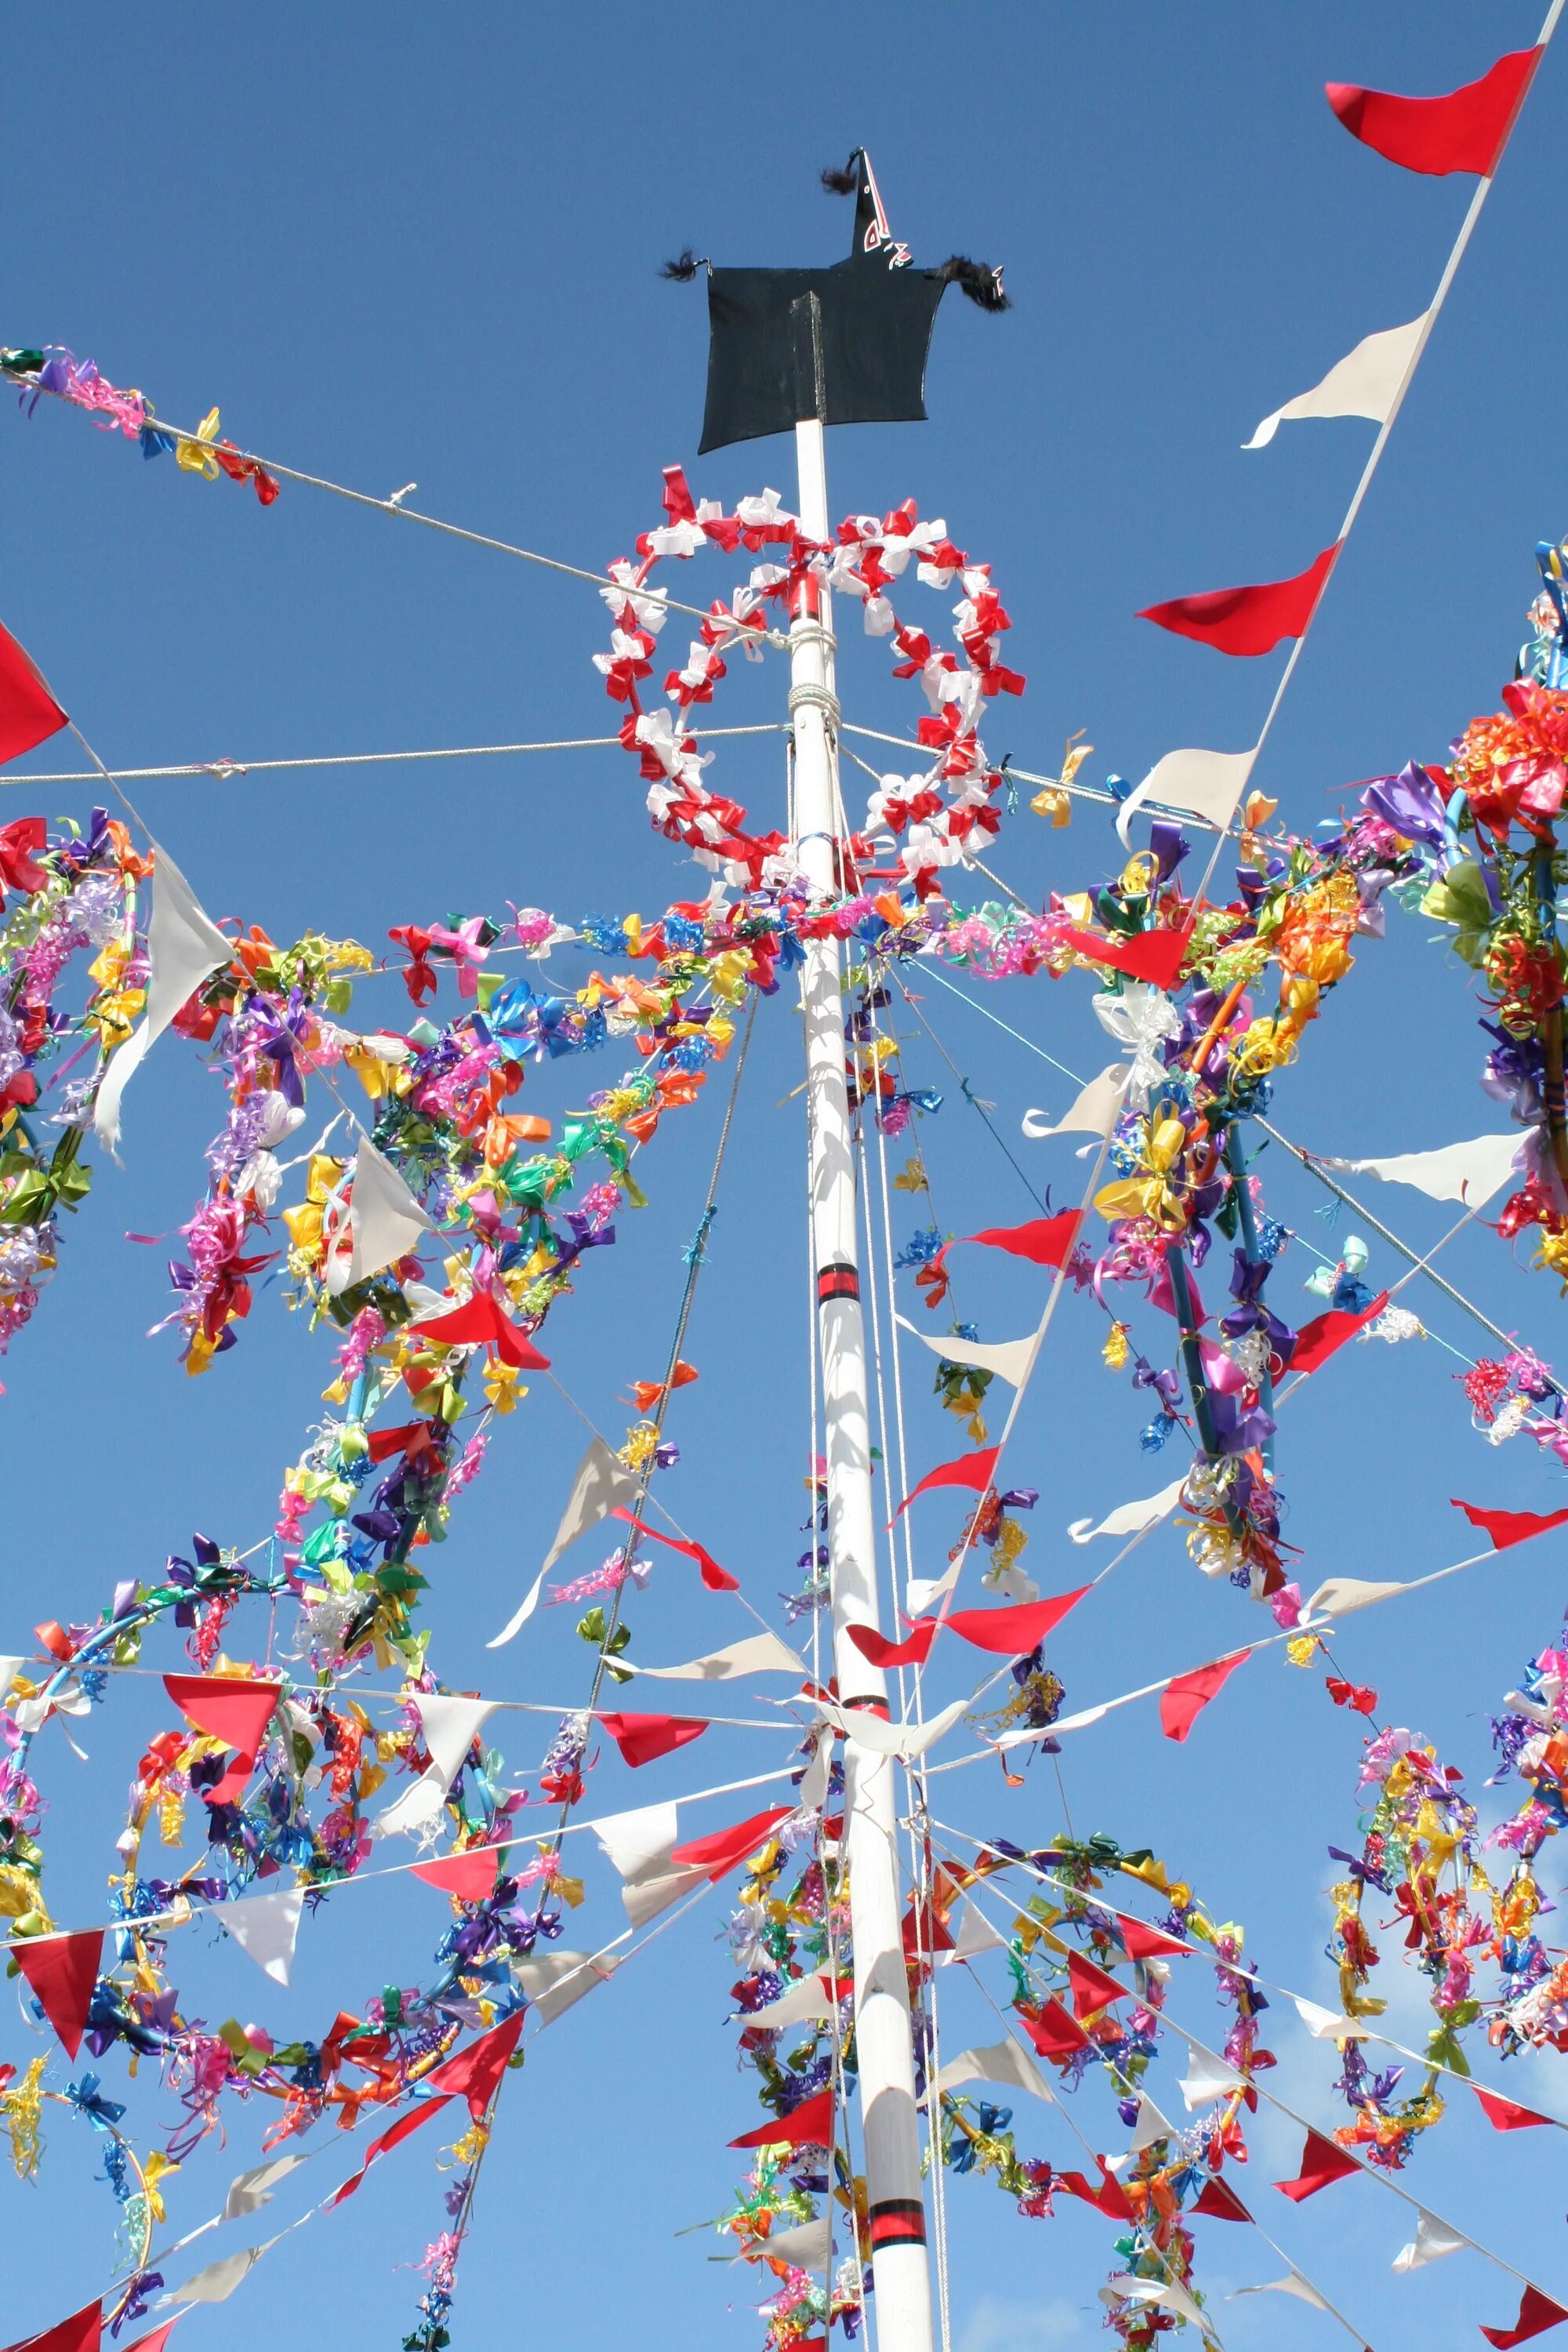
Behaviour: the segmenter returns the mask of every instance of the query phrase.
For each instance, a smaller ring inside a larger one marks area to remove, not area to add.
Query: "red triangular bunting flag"
[[[499,1850],[493,1846],[472,1848],[412,1865],[412,1875],[467,1902],[479,1902],[493,1890],[498,1872]]]
[[[963,1238],[970,1242],[1002,1250],[1038,1265],[1060,1267],[1069,1255],[1082,1222],[1081,1211],[1067,1211],[1045,1219],[1037,1219],[1012,1228],[986,1229]]]
[[[946,1620],[947,1627],[969,1643],[993,1654],[1016,1656],[1032,1650],[1050,1633],[1090,1588],[1086,1586],[1058,1596],[999,1608],[952,1612]]]
[[[1049,2059],[1065,2059],[1075,2055],[1089,2044],[1089,2037],[1058,2000],[1054,1998],[1047,2001],[1038,2019],[1022,2019],[1026,2031],[1038,2053]]]
[[[1568,1522],[1568,1508],[1547,1514],[1485,1510],[1452,1497],[1453,1507],[1459,1508],[1472,1524],[1487,1533],[1495,1549],[1502,1549]]]
[[[22,2344],[11,2347],[11,2352],[96,2352],[101,2338],[101,2315],[100,2300],[96,2297],[92,2302],[39,2336],[24,2339]]]
[[[1068,942],[1080,956],[1168,991],[1174,982],[1193,937],[1193,924],[1177,929],[1161,929],[1125,938],[1103,939],[1074,929],[1067,933]]]
[[[616,1507],[611,1516],[627,1522],[643,1536],[692,1559],[699,1567],[702,1583],[709,1591],[730,1591],[740,1590],[739,1580],[721,1568],[700,1544],[667,1536],[653,1529],[625,1507]]]
[[[1509,2352],[1513,2347],[1568,2319],[1568,2310],[1557,2304],[1534,2286],[1527,2284],[1523,2290],[1518,2320],[1511,2329],[1496,2329],[1483,2326],[1479,2331],[1499,2352]]]
[[[1099,2189],[1091,2188],[1082,2173],[1075,2171],[1058,2175],[1058,2185],[1094,2206],[1108,2217],[1121,2221],[1133,2220],[1132,2210],[1119,2182],[1105,2168],[1103,2159],[1096,2158],[1102,2177]]]
[[[323,2210],[331,2210],[356,2192],[373,2163],[400,2144],[443,2110],[451,2099],[444,2095],[420,2103],[409,2110],[369,2145],[360,2168],[339,2187]]]
[[[103,1929],[92,1929],[68,1935],[56,1935],[12,1942],[11,1951],[68,2054],[73,2061],[79,2052],[100,1967],[104,1937]]]
[[[1210,2179],[1192,2210],[1213,2218],[1247,2222],[1252,2218],[1227,2184],[1216,2176]]]
[[[849,1640],[868,1662],[879,1668],[910,1664],[924,1665],[940,1626],[935,1619],[917,1621],[905,1641],[895,1643],[869,1626],[851,1624],[845,1628]]]
[[[1304,635],[1339,551],[1339,542],[1321,551],[1305,572],[1290,579],[1179,597],[1142,610],[1137,614],[1173,633],[1203,642],[1230,656],[1251,656],[1268,654],[1282,638]]]
[[[524,2013],[520,2010],[514,2015],[479,2038],[462,2052],[433,2071],[426,2079],[428,2086],[442,2094],[464,2095],[473,2119],[480,2121],[521,2033]]]
[[[277,1682],[226,1676],[170,1675],[162,1678],[170,1699],[197,1730],[221,1741],[252,1764],[281,1696],[281,1685]]]
[[[999,1446],[991,1446],[937,1467],[924,1476],[900,1504],[894,1518],[902,1514],[918,1496],[933,1489],[946,1487],[962,1487],[983,1493],[991,1482],[1000,1451]]]
[[[1495,2129],[1504,2132],[1552,2125],[1553,2119],[1537,2113],[1476,2084],[1474,2088],[1481,2107]]]
[[[1314,1371],[1344,1344],[1381,1314],[1388,1302],[1388,1292],[1382,1292],[1363,1311],[1331,1309],[1302,1325],[1290,1357],[1289,1369],[1292,1373],[1307,1374]]]
[[[4,628],[0,628],[0,763],[7,762],[27,751],[68,724],[68,716],[52,698],[26,652]]]
[[[1433,98],[1412,98],[1352,85],[1325,84],[1325,93],[1334,113],[1352,134],[1388,160],[1412,172],[1431,175],[1462,173],[1488,175],[1494,170],[1541,57],[1539,47],[1501,56],[1483,78],[1449,93]]]
[[[1160,1697],[1161,1726],[1165,1737],[1179,1743],[1184,1742],[1199,1713],[1216,1696],[1233,1672],[1245,1662],[1249,1653],[1242,1651],[1214,1662],[1186,1675],[1174,1678]]]
[[[446,1314],[408,1327],[410,1336],[420,1341],[432,1339],[444,1345],[489,1344],[504,1361],[516,1369],[549,1370],[549,1360],[537,1351],[489,1293],[481,1291]]]
[[[1127,1989],[1080,1953],[1068,1954],[1068,1967],[1075,2016],[1081,2020],[1111,2003],[1128,1997]]]
[[[156,2329],[138,2338],[126,2348],[126,2352],[163,2352],[169,2336],[182,2314],[176,2314],[175,2317]]]
[[[733,1826],[672,1848],[670,1859],[673,1865],[704,1871],[714,1882],[759,1849],[778,1823],[787,1818],[793,1808],[785,1806],[768,1810]]]
[[[795,2147],[813,2144],[828,2145],[833,2131],[834,2096],[830,2087],[805,2100],[784,2118],[771,2120],[729,2143],[730,2147],[747,2149],[782,2144]]]
[[[670,1753],[699,1738],[710,1727],[708,1719],[684,1718],[667,1714],[605,1713],[598,1719],[617,1746],[625,1761],[634,1769]]]
[[[1320,2134],[1309,2127],[1299,2175],[1291,2180],[1273,2184],[1280,2192],[1298,2203],[1335,2181],[1361,2168],[1349,2155]]]
[[[1140,1921],[1122,1916],[1118,1918],[1118,1926],[1129,1960],[1140,1961],[1157,1957],[1193,1957],[1193,1948]]]

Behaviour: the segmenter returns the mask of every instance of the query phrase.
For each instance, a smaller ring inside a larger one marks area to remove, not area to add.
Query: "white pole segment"
[[[858,1282],[856,1185],[851,1147],[838,941],[807,941],[803,982],[812,1144],[811,1167],[823,1387],[835,1665],[842,1705],[888,1717],[885,1677],[847,1639],[847,1624],[879,1625],[866,1354]],[[895,1765],[851,1739],[847,1745],[846,1845],[854,1947],[856,2022],[879,2343],[889,2352],[931,2352],[932,2332],[910,2021],[896,1865]],[[837,719],[829,599],[808,582],[793,614],[790,710],[795,730],[796,810],[801,864],[814,887],[826,894],[838,888],[833,740]],[[829,540],[823,424],[810,419],[795,425],[800,519],[808,537]]]

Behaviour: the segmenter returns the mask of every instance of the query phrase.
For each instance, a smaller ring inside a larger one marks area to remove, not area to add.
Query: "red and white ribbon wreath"
[[[885,518],[847,518],[831,546],[809,540],[773,490],[742,499],[731,515],[711,500],[695,502],[680,467],[664,469],[666,525],[637,539],[636,562],[620,558],[607,568],[614,584],[601,591],[616,622],[609,652],[593,656],[612,698],[628,705],[620,740],[638,757],[655,827],[689,847],[699,863],[737,885],[781,887],[796,870],[784,835],[747,835],[745,810],[706,788],[701,776],[714,755],[699,751],[686,719],[696,705],[710,704],[733,649],[756,661],[769,639],[767,606],[777,605],[785,620],[807,579],[861,600],[867,635],[889,637],[900,657],[893,675],[920,679],[931,709],[919,722],[918,741],[934,756],[925,774],[883,776],[868,802],[865,830],[852,838],[851,852],[862,861],[895,845],[904,877],[923,898],[938,893],[938,869],[960,862],[970,845],[1000,829],[994,797],[1002,777],[987,764],[978,731],[988,696],[1022,693],[1026,680],[997,659],[996,640],[1011,625],[984,565],[973,565],[948,537],[942,520],[920,521],[913,499]],[[726,604],[715,598],[682,667],[668,671],[664,690],[671,709],[645,709],[638,685],[652,677],[656,641],[669,614],[666,598],[647,583],[663,557],[688,560],[710,542],[730,553],[778,549],[782,560],[759,562]],[[956,650],[936,650],[926,633],[900,625],[888,592],[914,559],[920,582],[942,591],[960,579]]]

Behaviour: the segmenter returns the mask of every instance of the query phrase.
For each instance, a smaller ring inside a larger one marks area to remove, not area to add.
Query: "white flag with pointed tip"
[[[1400,2250],[1391,2266],[1396,2273],[1406,2273],[1469,2247],[1471,2242],[1424,2209],[1418,2209],[1415,2238]]]
[[[292,2153],[276,2158],[239,2174],[230,2183],[220,2219],[225,2221],[249,2216],[271,2201],[274,2189],[287,2176],[310,2160],[307,2153]]]
[[[1324,2312],[1331,2312],[1331,2307],[1320,2292],[1300,2273],[1292,2269],[1286,2277],[1235,2290],[1232,2298],[1270,2292],[1287,2294]]]
[[[419,1716],[424,1741],[432,1761],[425,1773],[374,1821],[373,1836],[417,1832],[434,1825],[439,1817],[447,1790],[461,1766],[475,1736],[498,1703],[453,1695],[417,1693],[410,1702]]]
[[[1082,1134],[1102,1139],[1112,1131],[1121,1115],[1130,1065],[1117,1063],[1108,1066],[1083,1087],[1065,1115],[1053,1125],[1040,1109],[1028,1109],[1021,1123],[1023,1134],[1033,1140],[1065,1134]]]
[[[153,908],[148,932],[148,972],[144,1015],[131,1036],[113,1052],[100,1085],[94,1108],[94,1126],[99,1140],[114,1153],[120,1138],[120,1108],[125,1087],[154,1042],[202,983],[231,960],[232,944],[205,913],[180,870],[162,846],[154,844]]]
[[[1189,2071],[1179,2084],[1187,2109],[1191,2112],[1245,2088],[1243,2076],[1219,2056],[1189,2038],[1190,2058]]]
[[[1097,1524],[1085,1517],[1070,1524],[1068,1531],[1073,1542],[1082,1545],[1101,1535],[1116,1537],[1141,1533],[1168,1517],[1178,1507],[1185,1475],[1153,1496],[1119,1506]]]
[[[775,2027],[832,2018],[837,2008],[819,1975],[810,1974],[791,1983],[776,2000],[755,2011],[739,2015],[730,2021],[742,2023],[747,2027]]]
[[[1339,1617],[1405,1591],[1410,1588],[1401,1582],[1375,1581],[1347,1578],[1331,1578],[1319,1586],[1310,1598],[1307,1606],[1308,1616]]]
[[[537,1608],[544,1579],[569,1546],[619,1507],[635,1508],[641,1489],[639,1479],[616,1458],[604,1440],[595,1436],[590,1443],[577,1468],[573,1487],[549,1553],[530,1591],[501,1633],[486,1645],[497,1649],[512,1640]]]
[[[607,1951],[594,1955],[573,1951],[550,1951],[513,1962],[513,1972],[520,1985],[531,2000],[541,2026],[544,2026],[611,1978],[621,1958]]]
[[[1175,2126],[1166,2119],[1151,2097],[1144,2094],[1140,2099],[1137,2117],[1130,2145],[1130,2153],[1137,2154],[1163,2138],[1173,2138],[1179,2136]]]
[[[632,1670],[647,1678],[723,1681],[737,1679],[752,1674],[782,1672],[806,1677],[805,1663],[774,1633],[764,1632],[682,1664],[662,1668],[641,1666]]]
[[[623,1902],[633,1928],[640,1927],[704,1880],[701,1870],[675,1865],[669,1856],[679,1837],[678,1804],[672,1801],[604,1818],[594,1824],[595,1840],[623,1880]]]
[[[1328,1169],[1407,1185],[1437,1201],[1460,1202],[1475,1210],[1483,1205],[1523,1166],[1523,1156],[1534,1136],[1518,1131],[1485,1136],[1428,1151],[1376,1159],[1326,1158],[1313,1163]]]
[[[975,2080],[1007,2085],[1052,2103],[1055,2095],[1030,2055],[1011,2039],[998,2043],[965,2050],[942,2065],[931,2087],[939,2092]]]
[[[944,1361],[994,1373],[1017,1389],[1027,1381],[1041,1339],[1037,1331],[1015,1340],[989,1343],[961,1340],[947,1335],[933,1336],[921,1331],[900,1315],[895,1315],[899,1325]]]
[[[1147,2278],[1126,2273],[1113,2274],[1099,2291],[1100,2299],[1109,2306],[1118,2298],[1140,2304],[1166,2307],[1199,2328],[1205,2336],[1212,2337],[1213,2331],[1204,2313],[1189,2292],[1173,2278]]]
[[[953,1948],[941,1956],[940,1965],[952,1965],[969,1960],[988,1950],[1007,1948],[1007,1941],[972,1901],[966,1901]]]
[[[1268,445],[1281,422],[1354,416],[1383,425],[1391,417],[1431,316],[1425,312],[1408,323],[1368,335],[1331,368],[1319,383],[1264,418],[1244,448],[1253,450]]]
[[[327,1288],[338,1296],[417,1248],[421,1239],[437,1230],[395,1166],[383,1155],[367,1135],[361,1134],[356,1152],[348,1216],[353,1246],[345,1261],[339,1253],[328,1257]]]
[[[885,1723],[867,1709],[857,1709],[845,1713],[831,1707],[826,1710],[829,1718],[848,1740],[880,1754],[907,1761],[926,1752],[973,1704],[968,1697],[953,1702],[931,1719]]]
[[[178,2303],[216,2304],[226,2300],[234,2293],[255,2265],[277,2241],[273,2240],[253,2248],[242,2250],[206,2266],[173,2292],[158,2297],[158,2309]]]
[[[1291,1996],[1301,2021],[1314,2038],[1331,2039],[1340,2042],[1369,2038],[1369,2029],[1360,2021],[1300,1996]]]
[[[1133,815],[1149,802],[1204,817],[1223,833],[1228,827],[1247,785],[1257,754],[1257,745],[1242,752],[1226,753],[1187,747],[1163,755],[1122,804],[1116,820],[1116,830],[1124,848],[1130,846],[1128,828]]]
[[[301,1885],[258,1896],[247,1896],[226,1908],[220,1919],[230,1936],[275,1983],[288,1987],[305,1892]]]
[[[827,2214],[812,2221],[782,2230],[773,2230],[765,2240],[753,2241],[753,2249],[781,2258],[801,2271],[812,2273],[826,2271],[831,2257],[832,2219]]]

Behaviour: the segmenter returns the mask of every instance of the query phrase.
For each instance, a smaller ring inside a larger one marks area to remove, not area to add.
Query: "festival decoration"
[[[172,451],[181,470],[214,481],[222,475],[239,483],[252,482],[263,508],[274,503],[279,493],[279,482],[255,460],[237,450],[230,440],[218,438],[220,415],[214,405],[192,436],[178,434],[157,422],[153,404],[137,390],[120,391],[104,377],[91,359],[79,362],[64,345],[47,345],[39,349],[0,347],[0,374],[20,387],[21,405],[31,415],[45,393],[101,417],[101,428],[137,441],[146,460]]]

